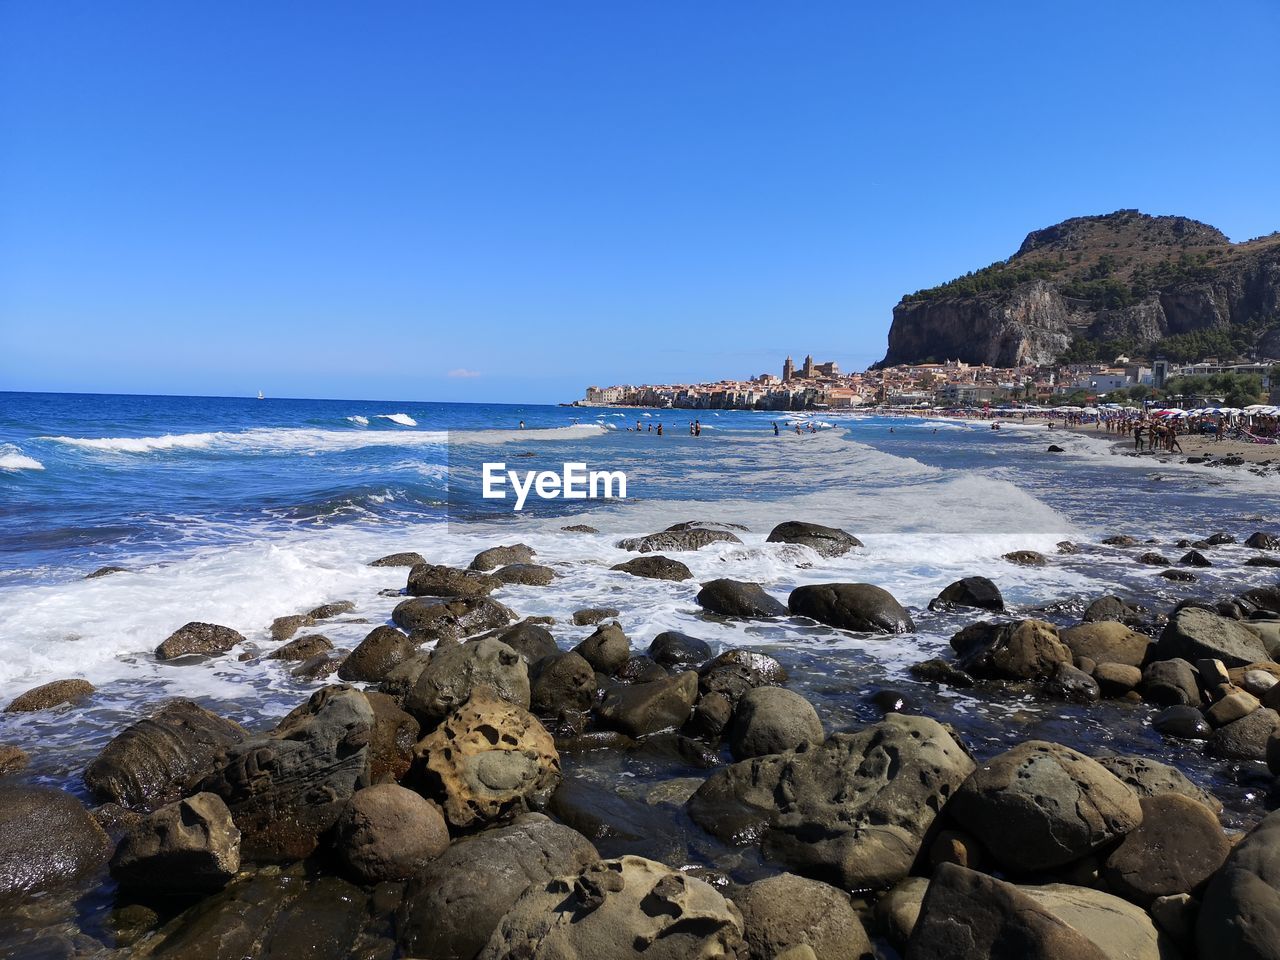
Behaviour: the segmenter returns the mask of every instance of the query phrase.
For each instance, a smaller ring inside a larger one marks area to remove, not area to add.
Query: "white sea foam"
[[[14,444],[0,444],[0,471],[15,472],[24,470],[35,471],[41,471],[45,469],[44,465],[39,461],[25,454]]]
[[[448,434],[442,431],[387,432],[298,428],[257,428],[243,431],[176,434],[142,437],[79,438],[62,436],[36,438],[41,441],[56,443],[86,450],[116,454],[142,454],[187,450],[208,450],[244,453],[309,452],[356,449],[374,446],[421,446],[442,445],[447,442]]]
[[[391,414],[381,414],[376,416],[381,419],[385,419],[404,426],[413,427],[418,425],[416,420],[404,413],[395,413]]]
[[[602,435],[607,426],[596,423],[582,423],[561,427],[506,430],[451,430],[448,438],[452,441],[478,443],[500,443],[551,440],[573,440]]]
[[[354,415],[345,418],[350,422],[363,426],[367,426],[369,422],[368,418],[360,415]]]

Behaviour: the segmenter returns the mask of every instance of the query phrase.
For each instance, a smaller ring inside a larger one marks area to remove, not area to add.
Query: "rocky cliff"
[[[1202,350],[1252,355],[1280,346],[1280,233],[1235,245],[1211,226],[1181,217],[1154,217],[1130,209],[1103,216],[1075,218],[1029,234],[1017,252],[1007,260],[935,287],[905,296],[895,308],[884,365],[955,359],[998,366],[1053,362],[1064,357],[1112,359],[1107,353],[1136,351],[1189,360]]]

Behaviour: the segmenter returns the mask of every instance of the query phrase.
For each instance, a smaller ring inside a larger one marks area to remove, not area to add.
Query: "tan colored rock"
[[[53,681],[27,691],[15,698],[5,709],[6,713],[34,712],[48,709],[65,704],[72,704],[94,693],[96,688],[84,679],[66,679]]]
[[[1106,662],[1121,663],[1140,668],[1145,660],[1150,642],[1149,638],[1116,621],[1100,621],[1091,623],[1086,623],[1061,631],[1061,639],[1077,657],[1087,657],[1098,663]]]

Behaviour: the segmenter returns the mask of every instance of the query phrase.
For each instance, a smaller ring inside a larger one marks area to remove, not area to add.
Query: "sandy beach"
[[[1178,440],[1183,452],[1170,454],[1162,450],[1145,450],[1135,455],[1133,437],[1121,437],[1108,433],[1097,425],[1066,428],[1076,433],[1112,440],[1115,452],[1167,460],[1171,458],[1179,458],[1181,462],[1199,463],[1210,458],[1214,461],[1228,461],[1224,466],[1247,464],[1265,465],[1280,468],[1280,444],[1258,444],[1229,439],[1217,440],[1208,435],[1179,435]]]

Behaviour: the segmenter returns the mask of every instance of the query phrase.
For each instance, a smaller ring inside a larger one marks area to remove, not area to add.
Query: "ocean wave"
[[[492,443],[503,443],[516,441],[571,440],[600,435],[607,429],[606,425],[595,423],[584,423],[561,427],[508,430],[454,430],[449,433],[450,440],[465,442]]]
[[[294,428],[256,428],[238,432],[214,432],[135,437],[80,438],[62,436],[40,437],[36,439],[85,450],[115,454],[147,454],[174,451],[226,451],[240,453],[272,453],[340,451],[379,446],[442,446],[448,441],[448,433],[440,431],[393,432],[347,431]]]
[[[350,422],[363,426],[368,426],[369,422],[368,418],[360,415],[354,415],[345,418]]]
[[[380,419],[384,419],[404,426],[413,427],[418,425],[417,421],[405,413],[394,413],[390,414],[381,414],[376,416]]]
[[[39,461],[22,453],[19,447],[12,444],[0,444],[0,471],[13,472],[24,470],[41,471],[45,469],[44,465]]]

